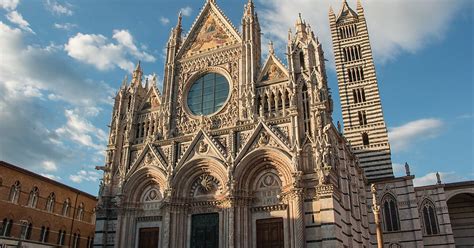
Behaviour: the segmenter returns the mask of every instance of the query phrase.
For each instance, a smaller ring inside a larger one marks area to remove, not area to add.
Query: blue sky
[[[146,76],[155,72],[161,80],[163,73],[163,52],[171,27],[175,24],[179,10],[184,14],[183,22],[186,34],[205,1],[112,0],[106,1],[80,0],[0,0],[0,159],[26,168],[96,195],[101,174],[94,170],[95,165],[103,165],[105,144],[107,140],[112,98],[125,76],[129,75],[136,61],[141,60]],[[375,59],[385,118],[389,131],[394,167],[397,175],[404,175],[402,164],[407,160],[417,177],[415,184],[422,185],[435,182],[434,172],[440,171],[443,181],[472,180],[474,176],[473,159],[473,56],[473,17],[474,9],[472,1],[417,0],[393,0],[389,1],[363,0]],[[292,1],[256,0],[257,9],[262,26],[264,51],[268,41],[272,40],[280,57],[285,62],[284,49],[288,28],[293,28],[299,11],[311,26],[322,43],[328,63],[328,76],[335,103],[334,120],[341,120],[339,100],[333,62],[327,15],[330,4],[338,14],[342,1],[296,0]],[[245,1],[215,0],[238,29]],[[350,6],[355,6],[355,1],[349,1]]]

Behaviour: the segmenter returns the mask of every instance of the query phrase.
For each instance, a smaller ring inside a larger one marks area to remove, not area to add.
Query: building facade
[[[2,222],[0,227],[0,246],[11,247],[76,247],[81,248],[92,247],[95,227],[95,209],[97,198],[86,193],[8,163],[0,161],[0,218]]]
[[[105,165],[97,168],[104,171],[97,209],[94,247],[286,247],[377,247],[377,234],[383,234],[386,247],[417,247],[427,245],[442,247],[454,247],[456,235],[471,238],[461,227],[453,234],[444,185],[440,183],[427,188],[414,188],[412,174],[397,179],[393,176],[387,135],[362,6],[355,13],[345,2],[339,15],[330,14],[335,51],[351,46],[350,54],[359,58],[348,64],[343,52],[335,52],[338,77],[340,87],[348,89],[340,93],[347,97],[358,96],[362,104],[355,105],[349,100],[342,104],[346,138],[332,120],[333,105],[327,82],[324,53],[322,47],[310,26],[299,15],[294,28],[288,35],[286,65],[277,57],[272,44],[268,44],[268,54],[262,62],[261,28],[252,0],[244,6],[240,33],[213,0],[207,0],[184,39],[180,16],[168,39],[163,91],[158,90],[156,79],[143,80],[143,71],[138,63],[131,80],[125,79],[115,98]],[[459,187],[464,197],[473,197],[474,185],[469,182]],[[358,111],[365,111],[365,122],[351,124],[351,120],[358,117]],[[373,210],[380,214],[381,225],[378,233]],[[343,35],[352,32],[350,39],[338,34],[338,29],[344,29]],[[458,214],[465,207],[460,199]],[[349,25],[355,25],[357,29],[346,30]],[[358,31],[364,37],[354,38]],[[361,87],[363,91],[350,94]]]

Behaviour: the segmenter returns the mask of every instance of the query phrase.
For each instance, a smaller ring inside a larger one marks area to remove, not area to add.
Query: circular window
[[[195,115],[209,115],[214,113],[218,111],[224,104],[229,94],[229,83],[225,77],[219,74],[213,73],[208,73],[194,81],[189,90],[187,97],[187,104],[191,112]]]

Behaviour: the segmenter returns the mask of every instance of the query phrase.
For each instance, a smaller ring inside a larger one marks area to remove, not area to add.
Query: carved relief
[[[203,174],[196,179],[192,186],[190,194],[191,197],[212,197],[216,195],[216,194],[220,194],[221,188],[220,182],[214,177],[208,174]]]
[[[280,202],[281,184],[281,180],[277,175],[272,172],[267,172],[261,176],[258,180],[256,187],[255,199],[254,204],[256,206],[264,206],[275,205]]]
[[[207,153],[209,149],[209,145],[202,140],[201,140],[198,145],[198,150],[197,148],[198,153],[203,154]]]
[[[158,186],[154,186],[150,188],[145,190],[142,196],[142,202],[147,202],[158,201],[162,199],[162,194]]]

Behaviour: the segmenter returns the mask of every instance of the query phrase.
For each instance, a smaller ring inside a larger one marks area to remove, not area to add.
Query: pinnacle
[[[135,71],[141,71],[141,61],[139,60],[136,66]]]

